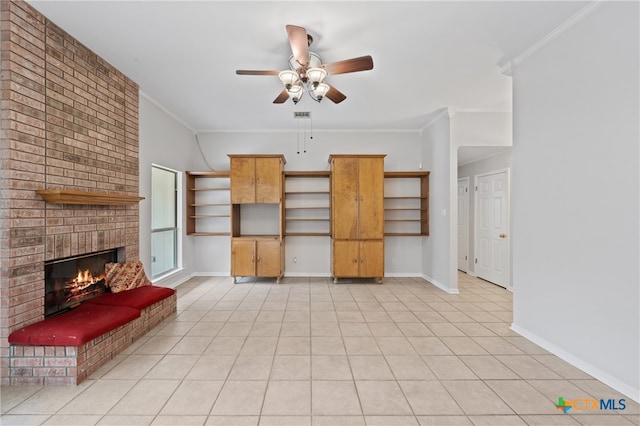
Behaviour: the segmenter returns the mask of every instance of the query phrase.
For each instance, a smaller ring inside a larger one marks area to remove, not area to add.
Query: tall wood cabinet
[[[283,219],[283,171],[285,160],[284,155],[253,155],[229,154],[230,162],[231,237],[231,274],[236,282],[237,277],[274,277],[279,282],[284,270]],[[243,217],[249,219],[243,222]]]
[[[377,278],[380,283],[384,275],[384,155],[331,155],[329,159],[331,166],[331,227],[333,243],[332,258],[332,274],[336,283],[339,278],[361,277],[366,278]]]

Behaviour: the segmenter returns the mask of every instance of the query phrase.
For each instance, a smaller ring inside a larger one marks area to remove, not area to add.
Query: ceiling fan
[[[327,64],[323,64],[319,55],[308,50],[314,40],[303,27],[292,25],[285,25],[292,53],[289,59],[289,69],[284,71],[270,70],[236,70],[237,75],[278,75],[285,87],[272,103],[279,104],[284,103],[289,97],[296,105],[300,100],[305,89],[313,99],[319,102],[325,97],[337,104],[345,100],[346,96],[334,87],[324,82],[325,76],[363,71],[373,69],[373,60],[371,56],[364,56],[340,61]]]

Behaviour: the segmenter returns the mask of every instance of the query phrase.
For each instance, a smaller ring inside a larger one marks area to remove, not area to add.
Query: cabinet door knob
[[[354,258],[353,261],[354,263],[358,263],[358,259]]]
[[[506,238],[506,234],[503,233],[498,236],[501,238]]]

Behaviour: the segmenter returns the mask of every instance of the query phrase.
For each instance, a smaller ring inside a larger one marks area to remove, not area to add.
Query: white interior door
[[[464,272],[468,272],[469,266],[469,193],[469,177],[465,177],[458,180],[458,269]]]
[[[510,268],[509,219],[509,193],[508,170],[476,176],[476,218],[475,271],[477,276],[504,287],[509,287]]]

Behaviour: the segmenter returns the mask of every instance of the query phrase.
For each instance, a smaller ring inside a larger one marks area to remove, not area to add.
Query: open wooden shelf
[[[229,201],[230,185],[230,171],[207,171],[197,172],[187,171],[186,176],[186,185],[187,189],[186,198],[186,235],[201,236],[230,236],[230,205]]]
[[[285,183],[285,203],[284,236],[329,236],[330,221],[329,217],[330,207],[330,171],[284,171]],[[322,212],[326,212],[327,217],[318,217]]]
[[[406,188],[395,186],[398,191],[391,193],[385,192],[385,219],[386,229],[385,236],[429,236],[429,171],[393,171],[395,172],[384,172],[385,179],[405,179],[414,180],[414,184],[407,181],[407,186],[414,185],[409,193]],[[402,212],[411,214],[402,214]]]

